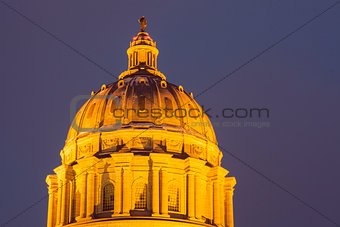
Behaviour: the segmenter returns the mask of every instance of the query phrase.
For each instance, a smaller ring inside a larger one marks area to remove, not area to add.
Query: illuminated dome
[[[102,86],[99,90],[88,95],[76,97],[72,102],[74,109],[81,100],[87,100],[76,114],[69,130],[65,146],[61,152],[62,164],[53,169],[55,174],[48,175],[46,179],[49,192],[47,227],[73,226],[86,227],[101,227],[105,226],[116,227],[148,227],[152,226],[177,227],[194,227],[198,226],[217,227],[234,227],[233,218],[233,193],[236,182],[234,177],[227,177],[228,171],[221,166],[222,153],[218,148],[213,128],[207,116],[193,98],[192,94],[185,91],[182,86],[177,86],[166,81],[166,77],[157,69],[157,61],[158,51],[155,43],[145,31],[146,20],[143,16],[140,20],[141,30],[133,39],[127,51],[128,57],[128,69],[120,74],[118,81]]]
[[[166,77],[157,70],[157,59],[158,51],[155,44],[147,32],[140,32],[132,41],[127,52],[129,59],[128,69],[119,76],[119,81],[103,86],[96,92],[92,92],[90,99],[83,105],[76,115],[69,131],[64,151],[67,164],[85,156],[106,154],[112,152],[161,152],[176,153],[180,156],[187,155],[208,161],[212,165],[218,165],[222,155],[218,148],[213,128],[209,119],[197,102],[193,98],[192,93],[187,93],[182,86],[177,86],[166,81]],[[92,137],[96,146],[82,145],[82,141],[87,140]],[[145,141],[134,141],[131,135],[137,136],[141,132]],[[135,146],[134,143],[148,144]],[[190,141],[189,144],[183,141]],[[191,138],[186,140],[187,136]]]

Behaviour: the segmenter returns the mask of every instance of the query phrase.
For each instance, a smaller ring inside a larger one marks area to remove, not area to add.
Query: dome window
[[[106,85],[104,83],[101,88],[101,92],[102,91],[106,89]]]
[[[162,88],[166,88],[167,86],[167,85],[166,81],[161,81],[161,86]]]
[[[87,114],[87,118],[91,118],[95,107],[96,103],[93,103],[90,108]]]
[[[146,84],[146,80],[143,78],[139,80],[139,84],[144,84],[145,85]]]
[[[122,88],[120,87],[124,86],[124,80],[120,80],[118,83],[118,88]]]
[[[147,184],[141,182],[137,184],[136,183],[135,200],[135,209],[146,209],[147,207]]]
[[[182,92],[184,91],[182,86],[180,85],[178,88],[179,91]]]
[[[109,183],[105,185],[103,189],[103,211],[107,211],[114,210],[114,185],[111,183]]]
[[[178,186],[174,183],[173,183],[169,185],[168,192],[168,210],[170,211],[179,212],[180,210],[180,190]]]

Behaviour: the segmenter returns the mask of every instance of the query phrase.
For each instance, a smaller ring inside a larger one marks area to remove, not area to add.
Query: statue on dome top
[[[141,25],[141,32],[145,32],[145,28],[147,25],[147,21],[145,17],[143,15],[142,18],[141,17],[138,21]]]

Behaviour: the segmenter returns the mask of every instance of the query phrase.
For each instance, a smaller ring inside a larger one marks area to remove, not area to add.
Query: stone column
[[[224,226],[225,220],[225,196],[224,189],[224,185],[221,181],[219,192],[220,190],[220,204],[221,202],[220,210],[221,208],[220,215],[221,213],[220,218],[221,218],[220,220],[221,224],[223,224]]]
[[[58,179],[58,188],[57,192],[58,194],[57,203],[57,207],[56,224],[59,225],[60,225],[61,221],[61,213],[62,197],[62,189],[63,183],[61,179]]]
[[[200,174],[205,174],[206,169],[204,167],[206,162],[205,161],[190,157],[188,157],[185,161],[185,165],[186,165],[185,169],[187,174],[187,209],[188,218],[191,219],[198,219],[202,220],[202,203],[198,200],[202,200],[202,198],[200,198],[201,192],[201,182]]]
[[[162,169],[161,172],[161,214],[167,216],[168,214],[168,174],[166,169]]]
[[[221,202],[222,204],[221,195],[221,189],[220,184],[216,179],[213,183],[213,208],[214,224],[218,225],[217,226],[221,225]]]
[[[49,185],[48,188],[49,197],[48,208],[48,212],[47,227],[54,227],[56,223],[56,215],[55,217],[56,211],[56,203],[55,201],[57,197],[58,182],[57,177],[56,175],[48,175],[46,179],[46,183]]]
[[[153,180],[152,189],[152,205],[153,215],[157,215],[166,216],[168,217],[168,175],[167,170],[169,161],[172,156],[171,154],[157,153],[150,153],[150,160],[152,163],[152,182]]]
[[[125,168],[123,170],[123,207],[123,214],[126,215],[130,215],[131,205],[131,179],[130,181],[131,177],[130,170]]]
[[[114,215],[117,215],[122,213],[122,169],[120,168],[116,168],[116,182],[114,194]]]
[[[57,225],[63,225],[68,223],[68,219],[69,199],[69,181],[72,179],[73,175],[73,168],[67,164],[63,164],[60,166],[53,170],[57,175],[59,180],[58,185],[58,198],[57,219]]]
[[[118,191],[118,193],[117,202],[115,202],[115,213],[116,214],[120,213],[122,215],[126,216],[130,216],[131,204],[131,169],[131,163],[134,156],[134,154],[132,153],[115,153],[110,155],[113,158],[114,162],[114,167],[117,171],[117,179],[121,179],[121,180],[117,182],[117,189],[115,189],[115,192]],[[116,205],[118,205],[117,209],[118,209],[116,212]],[[116,201],[116,194],[115,196],[115,200]],[[119,191],[120,191],[122,192],[120,194]]]
[[[159,183],[160,185],[159,178],[159,169],[157,168],[153,169],[152,170],[152,209],[153,215],[159,215],[160,202],[159,200],[160,196]]]
[[[75,190],[75,180],[73,179],[68,183],[70,184],[69,187],[70,188],[69,191],[70,200],[69,205],[68,219],[68,223],[71,223],[74,219],[74,206]]]
[[[202,185],[200,176],[198,175],[200,174],[196,174],[195,177],[195,217],[198,219],[202,219],[202,213],[203,205],[202,207],[203,202],[202,193],[201,185]]]
[[[233,212],[233,195],[234,187],[236,183],[236,181],[234,177],[227,177],[225,180],[226,184],[225,189],[225,219],[226,227],[234,227]]]
[[[61,207],[60,224],[62,225],[66,225],[67,223],[68,217],[67,219],[69,197],[68,198],[69,186],[69,181],[67,179],[63,179],[62,184],[62,198],[63,198],[61,202]]]
[[[87,183],[86,202],[86,217],[87,219],[91,219],[93,218],[94,210],[95,191],[95,174],[94,172],[89,170],[88,173],[87,179]]]
[[[79,178],[80,197],[80,218],[85,218],[86,216],[86,198],[87,180],[87,173],[85,172],[83,172]]]
[[[192,173],[188,173],[187,178],[187,191],[188,193],[187,197],[188,205],[188,209],[187,213],[189,218],[194,218],[195,216],[195,175]]]
[[[49,195],[48,210],[48,214],[47,227],[53,227],[54,225],[53,220],[54,222],[53,217],[53,211],[55,206],[54,205],[55,195],[54,190],[49,189]]]

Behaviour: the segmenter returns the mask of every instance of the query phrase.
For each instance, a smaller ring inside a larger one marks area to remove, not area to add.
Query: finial
[[[145,17],[143,15],[138,21],[141,25],[141,32],[145,32],[145,28],[147,25],[147,21]]]

